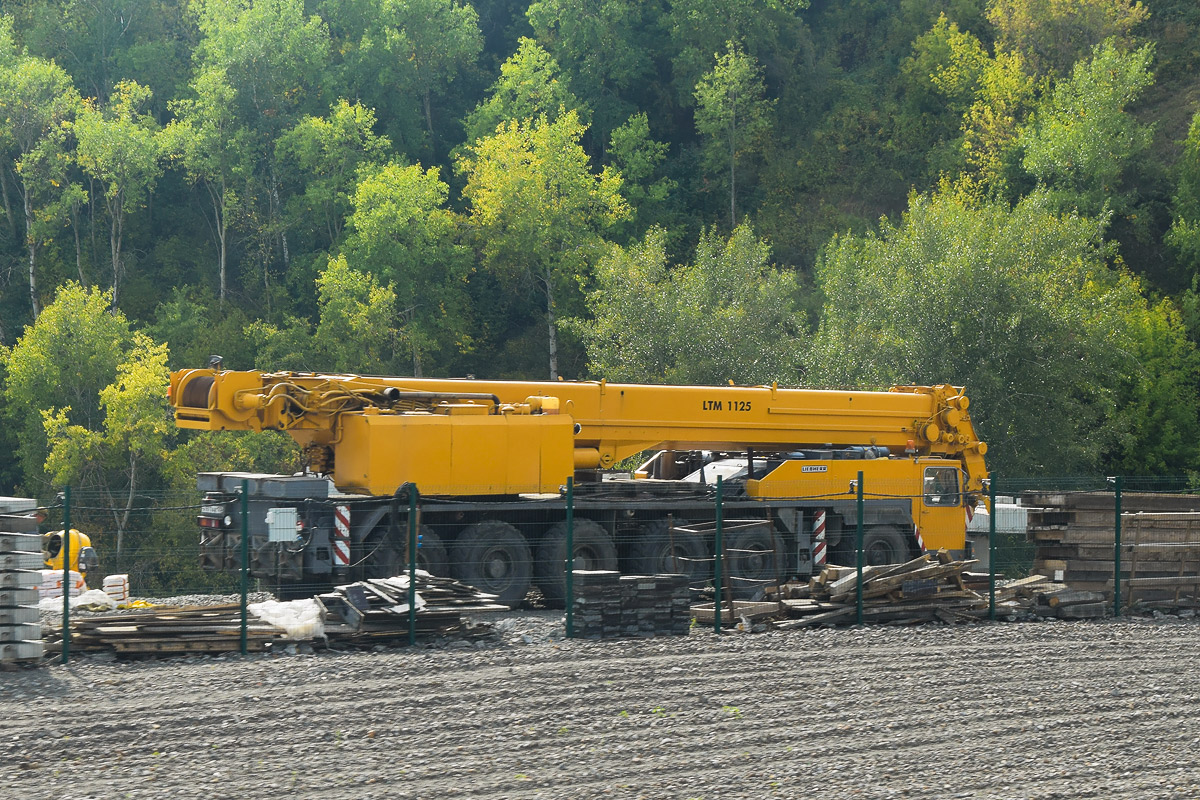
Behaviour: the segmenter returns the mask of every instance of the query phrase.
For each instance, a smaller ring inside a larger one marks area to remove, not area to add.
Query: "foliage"
[[[696,127],[709,140],[705,152],[706,163],[713,169],[728,167],[730,226],[735,226],[737,218],[737,166],[762,148],[771,126],[770,112],[772,103],[764,97],[765,91],[759,70],[753,60],[731,40],[724,54],[719,56],[713,69],[702,77],[696,87]]]
[[[987,18],[997,28],[999,48],[1018,53],[1033,75],[1064,75],[1070,72],[1074,64],[1101,42],[1114,37],[1126,45],[1131,40],[1133,29],[1147,18],[1149,12],[1142,2],[1133,0],[989,0]]]
[[[1012,474],[1063,474],[1109,466],[1111,454],[1153,450],[1156,432],[1130,425],[1131,404],[1166,397],[1176,377],[1146,362],[1160,360],[1164,351],[1186,356],[1192,347],[1181,339],[1179,323],[1161,307],[1148,307],[1135,280],[1105,263],[1104,219],[1057,215],[1044,193],[1033,194],[1011,209],[996,201],[975,206],[945,192],[931,197],[915,195],[900,225],[884,222],[878,235],[837,237],[823,258],[817,272],[826,303],[809,361],[810,377],[819,382],[885,384],[945,382],[966,386],[979,430],[992,444],[988,459],[995,469]],[[1131,376],[1124,385],[1114,382],[1113,375]]]
[[[49,448],[42,412],[47,409],[60,409],[64,421],[86,430],[97,431],[103,429],[105,414],[101,402],[101,391],[114,382],[135,338],[129,323],[121,313],[109,313],[111,295],[69,283],[59,289],[54,301],[43,310],[36,323],[26,329],[9,354],[7,378],[4,389],[9,419],[20,447],[19,454],[25,490],[32,493],[43,493],[53,482],[54,475],[47,473],[46,464]]]
[[[814,326],[826,301],[813,277],[822,251],[869,240],[881,217],[901,218],[911,193],[962,206],[964,214],[1025,213],[1033,195],[1046,215],[1091,216],[1094,249],[1145,298],[1146,318],[1129,310],[1122,330],[1131,360],[1108,380],[1108,411],[1084,447],[1103,463],[1148,469],[1200,469],[1184,443],[1188,395],[1193,358],[1179,331],[1200,339],[1200,195],[1193,119],[1200,12],[1182,0],[855,0],[846,4],[797,0],[482,0],[14,0],[0,13],[0,345],[31,336],[40,312],[62,286],[113,288],[112,309],[124,315],[116,353],[83,370],[90,402],[59,398],[52,388],[15,402],[6,388],[30,369],[14,349],[18,370],[5,377],[6,434],[16,461],[0,478],[36,489],[46,481],[43,410],[72,406],[69,424],[104,431],[98,392],[113,382],[137,331],[169,346],[172,367],[199,366],[214,352],[233,367],[324,369],[332,362],[420,374],[526,378],[552,373],[585,373],[591,335],[609,323],[585,304],[598,264],[616,241],[630,263],[656,227],[666,287],[698,268],[692,247],[742,223],[752,228],[796,288],[779,313],[802,309]],[[739,372],[684,347],[672,374],[720,377]],[[791,333],[762,346],[777,375],[796,374]],[[1013,282],[981,271],[974,277],[985,297]],[[1093,302],[1087,282],[1060,292],[1067,304]],[[1075,334],[1065,324],[1044,333],[1072,353]],[[1011,432],[1018,450],[1041,435],[1032,424]],[[875,236],[902,252],[905,240],[888,227]],[[1086,400],[1100,395],[1062,382],[1057,389]],[[1145,413],[1164,425],[1134,424]],[[345,339],[366,336],[359,353]]]
[[[458,220],[445,206],[449,188],[440,180],[438,167],[423,171],[419,165],[405,166],[391,163],[375,169],[364,170],[354,196],[354,211],[348,221],[350,233],[343,248],[347,258],[359,268],[390,283],[402,322],[398,344],[410,354],[413,374],[420,377],[431,354],[441,364],[452,358],[452,353],[470,350],[470,307],[464,288],[472,254],[457,239]]]
[[[550,379],[558,377],[557,326],[560,305],[568,306],[603,250],[603,232],[630,212],[621,194],[621,176],[607,168],[593,174],[587,156],[578,143],[585,130],[575,111],[567,111],[552,122],[544,115],[532,122],[503,124],[494,136],[478,141],[458,163],[468,182],[462,191],[471,204],[470,220],[483,244],[483,264],[498,273],[537,284],[545,299]]]
[[[122,81],[117,86],[113,96],[103,110],[93,102],[85,101],[73,126],[77,142],[76,157],[85,174],[101,186],[109,218],[113,305],[118,302],[120,281],[125,267],[123,259],[126,216],[141,207],[162,172],[159,156],[158,124],[141,109],[150,100],[150,90],[132,81]]]
[[[116,552],[121,553],[136,497],[147,482],[153,482],[155,472],[174,430],[167,412],[166,393],[168,381],[166,344],[154,344],[146,334],[135,333],[127,360],[118,365],[116,379],[100,391],[99,402],[104,412],[103,427],[96,429],[70,423],[69,408],[51,408],[41,412],[49,448],[45,468],[54,485],[80,487],[101,492],[111,510],[116,530]]]
[[[717,384],[730,380],[741,383],[793,382],[797,379],[804,325],[797,306],[797,286],[795,275],[770,266],[770,247],[743,224],[725,241],[713,230],[703,232],[692,263],[671,268],[667,262],[665,231],[656,227],[631,248],[612,247],[598,267],[594,290],[586,298],[593,320],[575,322],[586,339],[591,373],[611,380],[654,383]]]
[[[1065,210],[1076,209],[1085,214],[1098,214],[1105,206],[1120,214],[1129,212],[1132,202],[1121,183],[1130,160],[1151,144],[1151,127],[1138,123],[1126,110],[1153,81],[1149,68],[1153,50],[1149,45],[1125,54],[1109,43],[1097,46],[1090,61],[1077,63],[1070,80],[1059,81],[1037,110],[1018,140],[1024,151],[1023,165]]]
[[[507,122],[527,122],[543,116],[552,119],[562,110],[574,110],[581,118],[586,116],[586,108],[561,79],[559,66],[553,57],[532,39],[522,38],[517,52],[502,65],[500,76],[491,88],[491,94],[465,119],[466,143],[473,143],[496,133],[498,127]]]
[[[343,221],[350,209],[356,174],[360,166],[376,163],[382,160],[390,145],[387,138],[374,135],[375,113],[370,109],[343,99],[337,102],[326,118],[306,117],[277,139],[276,150],[284,159],[294,162],[301,176],[305,191],[293,201],[296,208],[293,213],[302,217],[315,216],[323,219],[329,244],[335,243],[340,239]]]

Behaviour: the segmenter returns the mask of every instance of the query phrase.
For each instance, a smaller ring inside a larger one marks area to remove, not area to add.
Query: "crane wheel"
[[[906,538],[900,530],[891,526],[884,525],[871,527],[864,531],[864,540],[863,545],[865,565],[880,565],[902,563],[908,560],[910,551]]]
[[[734,597],[740,599],[753,597],[765,586],[783,577],[786,553],[782,537],[770,527],[769,522],[759,526],[731,532],[724,545],[728,553],[727,567]]]
[[[417,567],[435,576],[444,577],[449,577],[449,558],[447,549],[441,538],[427,526],[422,525],[419,529],[419,538],[417,553]]]
[[[678,530],[670,531],[667,520],[655,520],[642,525],[638,532],[638,537],[630,549],[630,566],[636,574],[686,574],[692,584],[705,580],[711,573],[711,553],[700,536]],[[687,524],[680,520],[676,520],[680,524]]]
[[[523,601],[529,589],[532,569],[532,561],[530,549],[523,535],[513,525],[497,520],[485,520],[469,526],[460,533],[453,547],[453,566],[457,578],[485,592],[497,595],[499,603],[515,607]]]
[[[565,572],[566,554],[566,521],[554,524],[544,535],[538,547],[535,568],[535,582],[550,607],[562,607],[566,600]],[[574,568],[578,570],[618,570],[617,548],[607,530],[593,520],[575,519],[573,527]]]

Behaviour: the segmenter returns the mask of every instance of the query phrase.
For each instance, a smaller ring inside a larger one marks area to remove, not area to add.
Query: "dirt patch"
[[[0,772],[7,796],[26,798],[651,798],[793,798],[812,791],[829,797],[1002,798],[1191,798],[1200,786],[1200,722],[1194,666],[1200,647],[1200,623],[1178,619],[831,630],[720,636],[698,629],[688,638],[591,642],[561,639],[555,615],[514,615],[505,619],[502,641],[482,649],[467,643],[353,653],[174,659],[114,664],[93,659],[0,675]]]

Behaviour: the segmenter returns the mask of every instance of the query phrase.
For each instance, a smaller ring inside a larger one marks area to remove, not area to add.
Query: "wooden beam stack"
[[[1107,593],[1111,597],[1114,576],[1115,498],[1112,492],[1026,492],[1021,496],[1020,503],[1030,507],[1028,537],[1035,547],[1034,571],[1061,580],[1074,589]],[[1122,581],[1134,580],[1144,599],[1162,599],[1174,595],[1174,586],[1164,587],[1135,581],[1152,578],[1179,578],[1181,562],[1186,572],[1200,573],[1200,523],[1185,522],[1173,533],[1166,532],[1171,520],[1185,520],[1200,511],[1200,496],[1145,493],[1122,493]],[[1170,547],[1151,547],[1163,536],[1177,537]],[[1133,543],[1140,537],[1143,542],[1134,548]]]
[[[407,636],[409,630],[408,575],[382,579],[372,579],[337,587],[333,592],[320,595],[315,599],[325,610],[325,634],[327,639],[345,644],[364,644]],[[418,570],[415,588],[419,598],[415,624],[417,634],[422,636],[455,633],[470,633],[464,626],[463,613],[503,611],[509,607],[496,603],[496,595],[484,593],[460,581],[435,576]]]

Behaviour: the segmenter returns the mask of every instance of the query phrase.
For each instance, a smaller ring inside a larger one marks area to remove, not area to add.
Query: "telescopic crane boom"
[[[612,467],[620,460],[646,450],[715,450],[782,454],[805,447],[884,446],[893,456],[935,456],[960,462],[964,477],[963,489],[971,496],[983,494],[987,445],[977,437],[962,386],[895,386],[886,392],[792,389],[770,386],[666,386],[583,381],[536,382],[406,378],[288,372],[231,371],[211,368],[176,371],[171,377],[169,394],[179,427],[210,430],[282,430],[303,446],[310,470],[330,476],[340,491],[377,495],[388,494],[404,483],[419,485],[425,494],[478,495],[555,491],[577,470]]]

